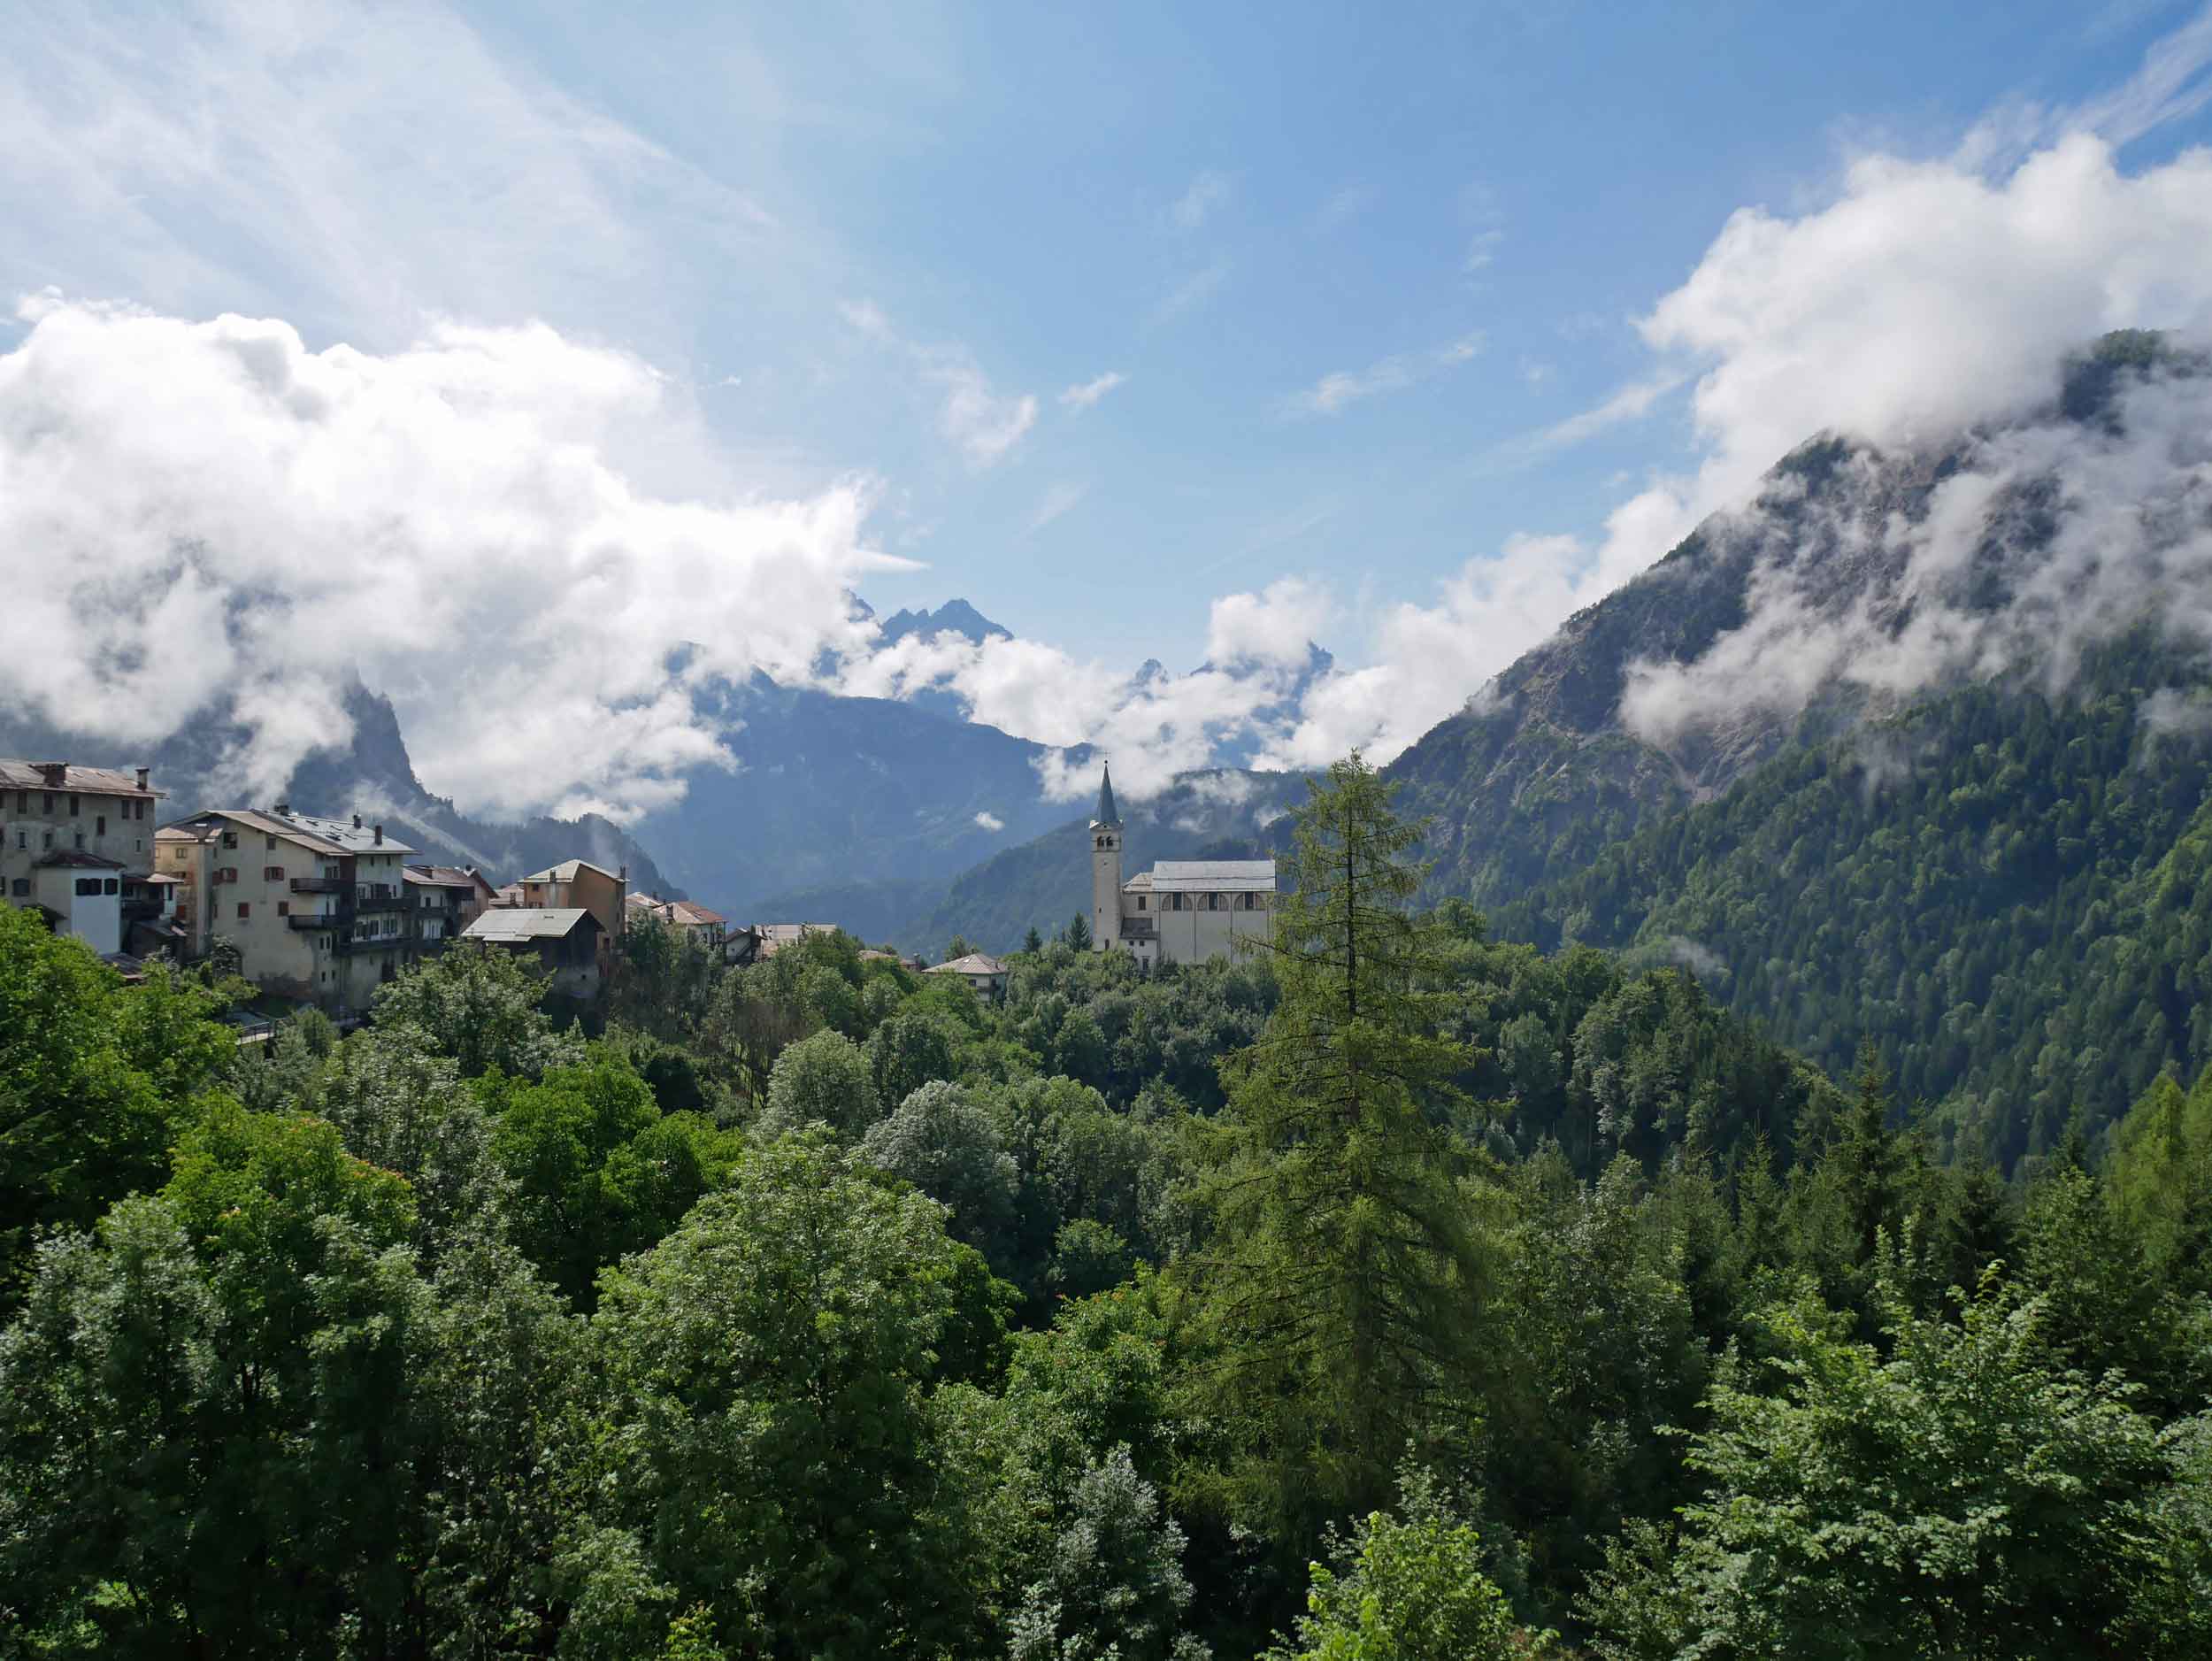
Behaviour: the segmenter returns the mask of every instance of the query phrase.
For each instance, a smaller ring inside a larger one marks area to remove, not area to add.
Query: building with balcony
[[[341,1014],[365,1011],[378,986],[395,978],[411,954],[410,904],[403,872],[411,848],[386,836],[381,825],[299,813],[281,804],[272,810],[216,810],[160,828],[154,838],[157,871],[177,883],[176,923],[189,957],[205,957],[219,938],[237,946],[242,975],[271,992],[314,1001]]]
[[[475,869],[411,864],[403,871],[403,881],[411,901],[409,931],[414,950],[426,955],[442,951],[492,900],[495,889]]]
[[[148,896],[143,884],[153,870],[154,815],[161,793],[151,788],[145,767],[129,772],[59,762],[33,762],[0,758],[0,896],[11,904],[38,908],[55,932],[82,939],[95,952],[111,957],[126,950],[135,911],[143,911]]]

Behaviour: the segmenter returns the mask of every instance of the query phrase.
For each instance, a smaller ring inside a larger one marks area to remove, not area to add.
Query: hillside
[[[1801,447],[1770,474],[1754,504],[1707,523],[1644,577],[1577,617],[1390,767],[1407,811],[1432,815],[1430,896],[1471,898],[1511,937],[1607,945],[1694,965],[1732,1006],[1838,1072],[1870,1040],[1906,1096],[1929,1102],[1946,1141],[2008,1162],[2052,1149],[2071,1124],[2108,1125],[2167,1066],[2190,1075],[2209,1058],[2198,1004],[2208,971],[2197,888],[2207,824],[2207,660],[2190,604],[2207,519],[2199,479],[2205,365],[2145,336],[2116,336],[2073,365],[2058,406],[2018,424],[1894,455],[1829,437]]]

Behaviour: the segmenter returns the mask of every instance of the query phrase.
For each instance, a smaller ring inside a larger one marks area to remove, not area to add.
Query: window
[[[73,833],[73,846],[76,849],[81,850],[85,845],[85,834],[80,830]]]
[[[17,846],[19,850],[27,850],[27,831],[19,828],[17,832]]]
[[[265,834],[265,851],[275,851],[278,844],[278,836],[273,834]]]
[[[1137,899],[1137,910],[1141,912],[1146,911],[1148,906],[1148,900],[1145,896],[1140,895]]]
[[[236,917],[241,919],[247,919],[250,916],[250,903],[239,902],[236,908]]]
[[[53,811],[55,800],[54,796],[50,793],[42,793],[42,811],[50,814]]]
[[[80,896],[96,896],[100,892],[101,886],[99,878],[80,878],[74,881],[74,893]]]
[[[119,880],[113,878],[104,879],[102,890],[105,895],[113,896],[119,893]]]
[[[227,850],[234,850],[238,845],[237,833],[227,830],[222,833],[221,841],[222,847]]]
[[[26,789],[19,789],[17,794],[17,809],[19,813],[27,813],[30,811],[29,801],[30,793]]]
[[[282,865],[270,865],[265,867],[264,877],[265,880],[273,881],[281,880],[286,873]]]
[[[28,878],[13,878],[12,888],[12,895],[17,897],[26,896],[29,894],[31,885]]]
[[[73,817],[79,815],[81,809],[81,803],[79,796],[75,794],[71,794],[68,798],[68,811],[70,815]]]
[[[46,850],[51,850],[54,844],[54,834],[50,829],[42,832],[42,847]]]
[[[96,816],[95,836],[105,837],[107,820],[104,815]]]
[[[280,900],[276,904],[277,914],[281,917],[289,915],[288,907],[288,902]]]

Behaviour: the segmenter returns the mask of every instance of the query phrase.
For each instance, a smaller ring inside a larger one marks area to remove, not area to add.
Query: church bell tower
[[[1093,950],[1103,951],[1118,942],[1120,933],[1121,856],[1123,827],[1116,807],[1109,766],[1103,771],[1096,810],[1089,828],[1093,842],[1094,901],[1091,925]]]

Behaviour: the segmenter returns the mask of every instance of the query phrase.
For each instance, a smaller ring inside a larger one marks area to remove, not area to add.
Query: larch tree
[[[1406,1447],[1447,1449],[1471,1432],[1451,1403],[1466,1402],[1485,1274],[1460,1181],[1467,1157],[1448,1127],[1460,1101],[1451,1080],[1471,1063],[1468,1047],[1441,1034],[1445,1000],[1435,992],[1441,946],[1429,922],[1408,911],[1423,871],[1408,858],[1422,830],[1393,813],[1389,788],[1357,753],[1334,765],[1298,815],[1290,892],[1282,896],[1269,941],[1281,1000],[1257,1042],[1223,1062],[1227,1110],[1199,1136],[1212,1240],[1192,1265],[1214,1350],[1188,1377],[1189,1407],[1220,1429],[1233,1453],[1204,1484],[1228,1511],[1293,1546],[1325,1519],[1387,1504]]]

